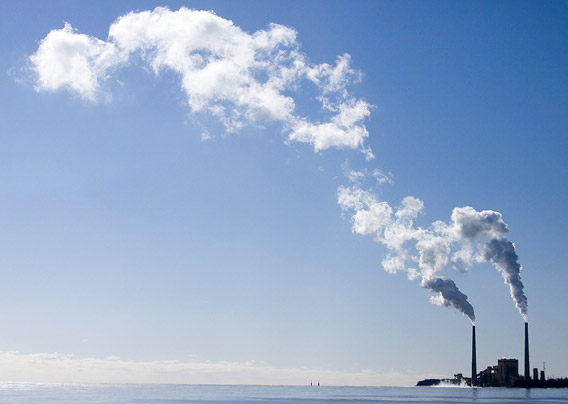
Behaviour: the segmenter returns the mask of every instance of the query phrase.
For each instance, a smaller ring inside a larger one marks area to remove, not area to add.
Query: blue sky
[[[437,220],[448,222],[455,206],[501,212],[523,267],[521,274],[527,296],[533,365],[559,376],[568,376],[566,301],[566,165],[568,88],[568,5],[564,2],[356,2],[175,2],[22,2],[1,4],[0,91],[1,236],[0,351],[0,379],[43,381],[143,381],[148,382],[302,384],[319,378],[325,384],[411,384],[419,378],[469,373],[470,323],[458,310],[437,307],[428,301],[432,293],[403,273],[387,274],[380,263],[390,253],[383,242],[352,232],[351,213],[338,206],[338,188],[354,186],[369,191],[395,208],[407,195],[420,199],[425,206],[413,224],[424,229]],[[130,11],[152,10],[158,6],[210,10],[250,35],[275,23],[295,29],[298,50],[310,66],[335,65],[340,55],[349,54],[351,72],[343,88],[332,92],[305,77],[281,93],[294,100],[293,116],[248,124],[236,133],[228,133],[218,118],[209,113],[191,112],[179,75],[166,68],[155,74],[139,55],[115,65],[99,77],[100,88],[91,95],[63,88],[48,91],[40,85],[30,58],[49,33],[70,23],[77,33],[108,41],[109,26]],[[473,305],[477,318],[478,368],[494,364],[501,357],[522,357],[523,322],[499,273],[488,262],[478,262],[464,273],[447,267],[439,273],[452,278]],[[314,124],[334,120],[315,97],[336,97],[335,112],[351,99],[366,103],[356,111],[370,112],[345,129],[344,138],[363,126],[369,135],[357,147],[315,147],[316,137],[301,142],[290,138],[301,117]],[[367,174],[367,182],[351,185],[345,175],[346,160],[352,169]],[[391,183],[373,184],[372,171],[393,175]],[[366,160],[364,148],[370,147],[375,157]]]

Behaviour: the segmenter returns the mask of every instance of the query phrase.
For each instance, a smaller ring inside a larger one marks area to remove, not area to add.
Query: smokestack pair
[[[475,324],[472,327],[472,364],[471,385],[476,387],[477,383],[477,378],[476,355],[476,337]],[[525,322],[525,345],[524,368],[524,376],[525,380],[530,380],[530,370],[529,347],[528,322]],[[535,376],[535,380],[537,379]],[[544,377],[541,378],[544,379]]]

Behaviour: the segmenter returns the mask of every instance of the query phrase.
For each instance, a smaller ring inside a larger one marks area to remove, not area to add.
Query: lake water
[[[413,404],[418,403],[446,403],[459,404],[463,403],[498,404],[532,403],[537,404],[568,403],[568,389],[523,389],[428,387],[338,387],[324,386],[320,387],[298,386],[239,386],[217,385],[169,385],[135,384],[54,384],[32,383],[0,383],[0,403],[19,404],[39,403],[44,404],[56,403],[61,404],[165,404],[200,403],[299,403],[303,404],[318,403],[358,403],[362,404],[377,403]]]

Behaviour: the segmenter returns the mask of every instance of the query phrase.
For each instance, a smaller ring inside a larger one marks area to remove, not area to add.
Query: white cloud
[[[353,70],[350,66],[351,58],[349,54],[345,54],[338,57],[336,63],[335,68],[326,63],[314,66],[308,69],[307,73],[307,77],[315,83],[321,86],[326,93],[342,90],[349,82],[350,80],[359,81],[361,78],[361,74]]]
[[[377,201],[377,198],[370,192],[362,189],[358,187],[347,187],[339,186],[337,195],[338,193],[337,199],[339,204],[343,211],[346,211],[350,209],[357,211],[361,210]]]
[[[381,263],[383,267],[387,273],[394,274],[399,271],[406,271],[406,264],[405,261],[407,260],[400,255],[396,255],[388,254],[387,258],[383,259]]]
[[[364,101],[354,99],[350,99],[338,105],[338,114],[332,118],[332,121],[341,127],[347,128],[352,127],[370,115],[370,105]]]
[[[400,254],[404,253],[403,246],[406,241],[416,238],[416,229],[412,228],[412,215],[418,215],[417,207],[422,208],[421,201],[411,197],[405,198],[401,207],[395,210],[386,201],[381,201],[372,193],[362,189],[358,186],[338,188],[338,203],[343,211],[353,211],[352,218],[352,229],[355,234],[370,235],[377,241],[384,244],[390,249],[396,251]],[[400,260],[394,261],[390,260],[391,264],[388,264],[390,268],[400,268]]]
[[[410,386],[426,376],[407,371],[397,371],[381,372],[369,369],[363,369],[351,372],[325,369],[312,369],[304,367],[290,368],[277,368],[262,362],[254,361],[237,362],[225,361],[214,362],[189,360],[135,361],[122,360],[118,357],[96,358],[83,358],[55,353],[22,354],[16,351],[7,351],[0,354],[0,380],[15,382],[44,382],[65,383],[69,382],[122,383],[223,384],[305,385],[310,380],[318,379],[327,385],[343,385],[366,386],[377,385]]]
[[[376,180],[379,185],[385,184],[394,184],[393,175],[391,172],[385,173],[378,169],[374,169],[376,170],[373,170],[372,175]]]
[[[363,144],[369,133],[362,122],[370,116],[370,106],[366,101],[354,98],[346,89],[350,84],[359,81],[361,75],[352,68],[350,55],[345,54],[338,57],[335,65],[310,63],[306,55],[300,52],[295,29],[277,24],[271,24],[265,29],[249,35],[231,21],[220,17],[209,11],[191,10],[183,7],[174,12],[163,6],[151,11],[131,12],[118,18],[110,27],[107,41],[78,33],[67,24],[63,29],[51,31],[41,42],[37,52],[30,57],[38,91],[65,89],[78,93],[81,97],[93,101],[101,92],[102,85],[109,77],[110,72],[129,63],[140,63],[148,66],[157,74],[168,70],[178,74],[191,112],[206,111],[217,117],[226,127],[227,132],[237,132],[247,125],[260,125],[264,122],[273,121],[281,122],[284,130],[289,133],[288,140],[311,144],[316,152],[332,147],[359,149],[369,158],[373,156],[371,150]],[[296,103],[291,94],[304,82],[315,84],[316,98],[322,100],[322,111],[330,116],[328,121],[315,121],[296,112]]]
[[[298,121],[289,137],[290,140],[311,144],[316,152],[325,150],[331,147],[336,147],[341,149],[346,148],[362,148],[365,138],[369,135],[365,127],[354,125],[350,127],[344,127],[339,125],[335,122],[321,123],[314,124],[305,119]]]
[[[414,219],[422,212],[424,207],[424,203],[419,199],[411,196],[406,196],[402,201],[402,203],[396,213],[396,217],[403,219]]]
[[[213,138],[214,137],[210,135],[209,131],[205,130],[202,130],[201,135],[201,140],[203,141],[207,141]]]
[[[351,169],[349,159],[347,159],[342,163],[341,168],[344,175],[348,180],[350,184],[354,184],[360,186],[363,181],[369,176],[373,177],[376,181],[376,185],[390,184],[394,184],[393,176],[390,172],[386,174],[378,168],[369,173],[369,169],[365,168],[360,171],[355,170]]]
[[[77,33],[67,22],[62,30],[52,30],[40,43],[37,52],[30,57],[34,70],[37,75],[37,90],[56,90],[62,88],[66,88],[77,92],[83,97],[90,100],[94,100],[99,90],[99,84],[106,76],[107,71],[115,65],[121,63],[125,60],[114,44],[102,41],[86,35]]]
[[[360,149],[366,154],[367,158],[372,158],[374,154],[369,150],[365,150],[364,145],[365,140],[369,135],[367,129],[359,123],[370,115],[370,105],[364,101],[351,98],[341,102],[335,106],[330,106],[328,100],[324,104],[324,108],[332,110],[336,112],[329,122],[323,123],[313,123],[304,118],[297,120],[292,126],[292,131],[288,139],[312,144],[316,152],[327,149],[331,147]]]
[[[348,170],[345,174],[350,183],[357,183],[362,179],[364,178],[365,174],[362,172],[357,171],[353,170]]]

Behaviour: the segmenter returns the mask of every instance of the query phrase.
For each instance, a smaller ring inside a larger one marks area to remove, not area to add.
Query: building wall
[[[512,386],[518,378],[519,373],[518,372],[518,359],[499,359],[498,362],[499,381],[501,385]]]

